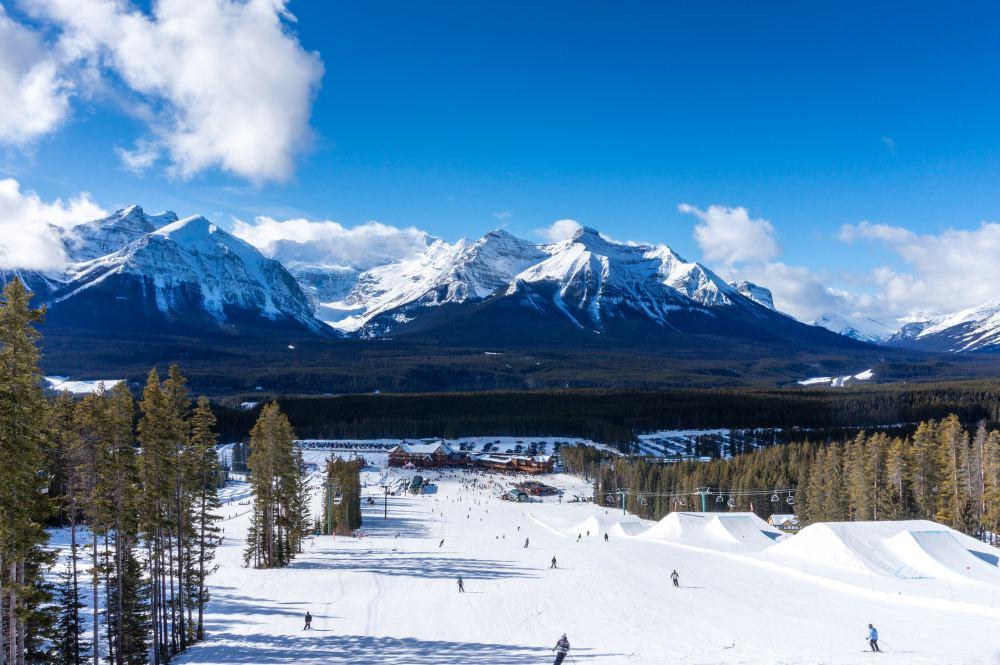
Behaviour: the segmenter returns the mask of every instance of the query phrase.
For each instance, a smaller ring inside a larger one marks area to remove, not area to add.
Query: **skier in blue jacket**
[[[878,640],[879,638],[877,629],[871,624],[868,624],[869,632],[868,638],[871,649],[874,652],[880,652],[878,645]]]

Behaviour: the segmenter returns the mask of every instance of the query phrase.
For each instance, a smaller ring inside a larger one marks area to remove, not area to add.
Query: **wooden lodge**
[[[457,451],[446,443],[442,442],[422,443],[409,443],[403,442],[390,449],[388,453],[388,466],[420,469],[433,468],[449,468],[466,466],[504,472],[534,474],[552,473],[556,459],[550,455],[529,456],[494,453],[477,453]]]

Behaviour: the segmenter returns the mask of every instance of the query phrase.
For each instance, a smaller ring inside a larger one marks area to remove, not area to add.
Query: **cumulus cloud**
[[[680,212],[693,215],[699,220],[694,229],[693,234],[706,260],[728,267],[747,262],[765,262],[777,257],[780,251],[772,224],[766,219],[752,219],[745,208],[713,205],[704,210],[688,204],[681,204],[678,208]]]
[[[59,46],[66,59],[82,70],[106,71],[140,97],[150,132],[131,150],[117,150],[127,169],[139,170],[150,167],[161,155],[169,160],[171,172],[183,179],[215,167],[253,181],[284,180],[292,174],[294,157],[311,139],[309,120],[313,100],[324,71],[319,54],[304,50],[288,26],[294,19],[283,0],[158,0],[148,15],[125,0],[36,0],[26,8],[41,20],[52,22],[61,30]]]
[[[583,226],[578,222],[571,219],[562,219],[554,222],[550,225],[536,230],[536,234],[550,242],[557,242],[571,238]]]
[[[393,262],[412,255],[425,249],[432,238],[425,232],[414,227],[401,228],[372,221],[348,228],[334,221],[312,221],[304,218],[283,220],[260,215],[252,224],[236,219],[233,231],[235,235],[255,246],[266,255],[293,266],[330,266],[347,267],[363,270]]]
[[[0,179],[0,268],[46,270],[60,266],[66,259],[61,240],[60,230],[70,228],[81,222],[106,216],[107,212],[94,202],[89,193],[82,193],[65,202],[58,198],[50,202],[45,202],[34,192],[21,190],[20,185],[15,179]]]
[[[57,128],[69,115],[71,86],[61,73],[59,63],[45,47],[36,33],[13,20],[0,4],[0,142],[23,147]]]
[[[998,298],[997,286],[1000,282],[1000,222],[983,222],[975,229],[947,229],[937,234],[919,234],[903,227],[863,222],[841,227],[840,238],[846,242],[871,241],[894,253],[907,268],[901,270],[882,265],[872,272],[873,279],[887,308],[901,317],[920,313],[949,313],[960,309],[979,305]]]

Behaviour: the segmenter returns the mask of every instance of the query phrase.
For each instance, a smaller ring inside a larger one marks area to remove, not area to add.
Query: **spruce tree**
[[[0,621],[0,647],[6,655],[8,665],[25,665],[30,654],[34,655],[42,633],[51,625],[51,616],[45,616],[49,595],[42,577],[45,565],[51,560],[51,554],[44,548],[49,540],[43,524],[50,512],[50,502],[46,493],[48,481],[42,470],[45,464],[44,448],[51,445],[49,409],[41,388],[42,378],[39,368],[38,332],[34,326],[43,319],[44,311],[30,308],[30,294],[18,278],[8,283],[0,297],[0,461]]]

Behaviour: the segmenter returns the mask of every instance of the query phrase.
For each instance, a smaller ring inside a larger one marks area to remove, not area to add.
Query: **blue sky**
[[[925,254],[944,243],[957,254],[983,244],[974,234],[957,248],[946,242],[949,228],[979,233],[982,221],[1000,218],[1000,156],[997,6],[970,2],[959,10],[942,3],[628,3],[310,2],[290,1],[283,34],[303,54],[288,54],[290,81],[300,75],[305,95],[288,167],[277,176],[256,164],[235,169],[212,157],[185,174],[167,148],[141,174],[124,168],[120,151],[144,145],[190,97],[159,83],[145,84],[115,60],[111,45],[66,76],[74,85],[63,117],[30,141],[6,141],[0,171],[46,201],[87,192],[105,210],[133,202],[213,217],[225,224],[256,217],[330,219],[350,227],[374,219],[393,226],[415,226],[447,239],[476,235],[500,225],[527,237],[558,219],[571,218],[620,239],[666,242],[693,259],[713,253],[692,235],[698,217],[680,212],[678,205],[745,207],[753,220],[767,220],[779,249],[744,271],[753,277],[776,277],[763,263],[803,267],[828,290],[856,288],[879,302],[854,298],[839,304],[860,313],[882,309],[896,315],[944,305],[912,293],[891,303],[889,279],[873,288],[869,274],[880,267],[925,283],[932,277],[913,258],[913,248],[874,225],[908,230]],[[10,19],[38,36],[41,45],[65,45],[67,34],[96,30],[73,16],[66,0],[2,1]],[[154,25],[160,18],[143,4],[132,6]],[[748,261],[744,258],[722,266],[735,277]],[[864,222],[847,243],[841,227]],[[313,76],[292,73],[310,66]],[[210,0],[224,9],[230,0]]]

